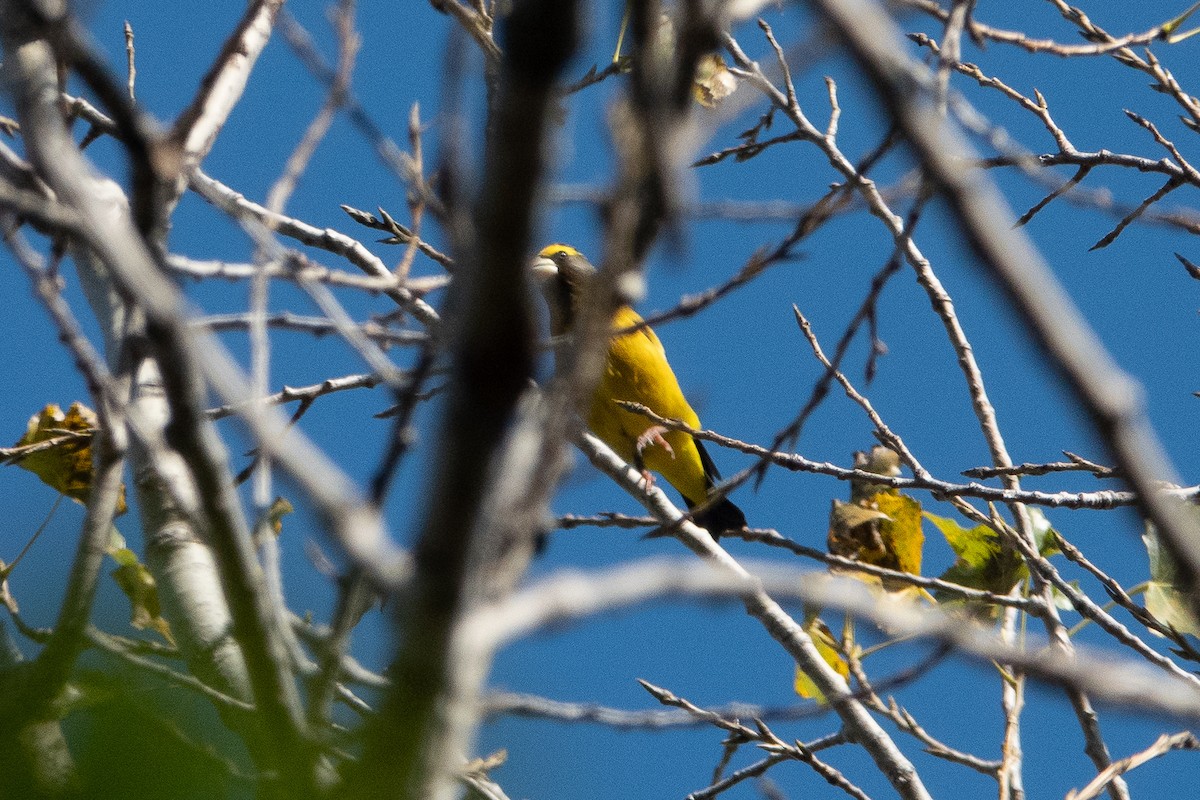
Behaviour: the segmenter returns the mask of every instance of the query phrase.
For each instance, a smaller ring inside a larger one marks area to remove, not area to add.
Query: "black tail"
[[[744,514],[736,505],[726,498],[722,498],[707,509],[694,516],[695,523],[708,530],[715,540],[724,532],[738,530],[748,527]],[[694,439],[698,450],[709,490],[720,479],[720,475],[711,457],[699,439]],[[700,504],[684,497],[689,509]]]
[[[747,527],[747,521],[742,511],[732,502],[727,498],[722,498],[711,506],[694,516],[694,522],[699,526],[707,529],[714,539],[718,539],[723,532],[740,530]],[[688,501],[689,507],[696,505]]]

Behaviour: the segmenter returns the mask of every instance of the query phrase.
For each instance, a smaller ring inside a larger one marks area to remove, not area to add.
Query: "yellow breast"
[[[644,405],[663,417],[679,419],[693,427],[700,427],[698,417],[687,401],[667,360],[662,344],[650,328],[642,328],[631,333],[615,336],[610,343],[604,372],[593,396],[588,421],[589,428],[628,462],[635,462],[637,438],[654,424],[646,418],[622,408],[614,401],[623,400]],[[673,457],[660,446],[650,446],[641,455],[646,468],[660,474],[691,503],[701,502],[706,496],[708,486],[699,452],[692,437],[684,432],[672,431],[663,435],[673,449]],[[613,319],[613,330],[626,329],[643,321],[632,309],[626,307],[617,311]]]

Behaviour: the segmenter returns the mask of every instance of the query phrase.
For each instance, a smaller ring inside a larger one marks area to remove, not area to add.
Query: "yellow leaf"
[[[920,573],[924,537],[920,526],[921,510],[918,501],[905,496],[881,494],[870,504],[879,508],[871,508],[834,500],[831,510],[827,544],[830,552],[859,562],[916,575]]]
[[[921,505],[914,499],[900,494],[898,490],[861,480],[851,480],[851,499],[849,503],[833,499],[827,539],[828,552],[862,563],[920,576],[924,537],[921,525]],[[857,470],[894,477],[900,475],[900,458],[893,450],[876,445],[868,452],[855,452],[854,466]],[[882,585],[888,592],[909,592],[911,588],[908,584],[850,571],[850,575],[870,585]],[[922,597],[927,594],[917,590],[914,594]]]
[[[924,537],[921,522],[921,506],[915,499],[899,494],[881,494],[875,496],[875,503],[880,511],[887,515],[888,521],[881,523],[881,531],[886,547],[894,558],[897,570],[914,575],[921,575],[922,554]]]
[[[845,679],[849,678],[849,666],[839,651],[839,644],[826,624],[818,618],[813,618],[807,622],[804,628],[811,638],[823,660]],[[824,695],[811,679],[798,666],[795,672],[794,689],[799,696],[808,699],[814,699],[823,704],[826,702]]]
[[[280,535],[282,531],[282,518],[288,514],[293,513],[294,509],[293,505],[286,499],[282,497],[277,497],[268,510],[268,516],[270,524],[276,536]]]
[[[90,445],[98,424],[96,413],[79,402],[72,404],[65,414],[57,404],[49,404],[38,414],[30,418],[25,435],[17,442],[16,447],[31,449],[15,463],[39,476],[44,483],[81,504],[86,504],[90,493],[94,475],[92,453]],[[125,512],[126,505],[123,486],[115,509],[118,515]],[[51,446],[40,448],[36,445],[53,441]]]

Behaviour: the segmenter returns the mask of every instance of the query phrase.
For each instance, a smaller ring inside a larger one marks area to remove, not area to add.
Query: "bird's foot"
[[[648,490],[655,484],[655,479],[651,472],[648,469],[642,468],[640,472],[641,476],[640,487],[644,492]]]
[[[675,454],[669,442],[664,438],[663,434],[667,433],[669,429],[660,425],[656,425],[647,429],[642,435],[638,437],[636,444],[637,453],[640,456],[645,449],[653,445],[661,446],[673,460]]]

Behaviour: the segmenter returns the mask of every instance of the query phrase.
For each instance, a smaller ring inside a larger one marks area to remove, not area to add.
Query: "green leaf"
[[[137,554],[126,546],[124,538],[114,526],[110,531],[107,553],[118,565],[110,574],[130,602],[131,610],[130,624],[138,630],[149,628],[157,632],[170,644],[175,644],[168,621],[162,617],[156,582],[146,566],[141,563]]]
[[[1188,593],[1179,581],[1180,571],[1172,555],[1162,544],[1153,523],[1146,522],[1142,538],[1149,557],[1150,576],[1144,596],[1146,609],[1158,620],[1182,633],[1200,636],[1200,623],[1192,611],[1196,602],[1196,588]]]
[[[119,565],[111,574],[117,584],[130,601],[131,609],[130,625],[140,630],[149,628],[157,632],[170,644],[175,644],[168,622],[162,616],[155,580],[146,567],[138,561],[136,555],[127,549],[122,552],[122,559],[118,561]],[[127,563],[131,556],[133,563]]]
[[[940,579],[963,586],[1006,595],[1011,589],[1028,576],[1028,569],[1017,553],[1003,548],[995,531],[988,526],[980,525],[967,529],[952,519],[924,512],[923,516],[941,532],[958,557],[955,563],[942,575]]]
[[[963,527],[955,520],[925,511],[922,516],[932,523],[943,535],[952,549],[964,565],[976,568],[982,568],[999,550],[994,531],[982,525],[969,529]]]
[[[1026,509],[1039,554],[1047,558],[1061,553],[1057,538],[1058,535],[1041,509],[1034,507],[1028,507]]]
[[[1075,606],[1067,596],[1055,586],[1051,586],[1051,591],[1052,601],[1058,610],[1069,611],[1076,611]],[[1067,583],[1079,593],[1083,593],[1080,581],[1076,579]]]

